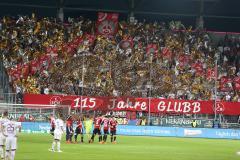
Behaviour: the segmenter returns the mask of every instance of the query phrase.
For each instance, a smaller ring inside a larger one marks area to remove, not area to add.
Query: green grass
[[[186,138],[155,137],[146,137],[124,136],[118,136],[118,144],[99,144],[96,142],[93,144],[84,143],[86,144],[66,144],[63,141],[61,145],[62,153],[50,152],[47,150],[50,148],[52,140],[52,136],[47,134],[21,134],[18,139],[18,149],[16,155],[15,160],[84,160],[235,160],[240,159],[240,156],[237,156],[236,153],[240,148],[240,142],[237,140],[222,140],[208,139]]]

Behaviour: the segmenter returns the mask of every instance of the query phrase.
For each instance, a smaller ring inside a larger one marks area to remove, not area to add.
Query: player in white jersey
[[[50,151],[55,152],[55,147],[57,144],[57,152],[62,152],[60,149],[60,143],[62,135],[64,132],[64,128],[63,130],[64,123],[62,119],[63,115],[62,117],[62,114],[59,114],[57,119],[55,121],[55,126],[54,135],[54,139],[52,145],[52,149],[51,147]]]
[[[6,121],[2,126],[3,126],[3,134],[6,138],[6,156],[5,154],[6,160],[14,160],[15,154],[15,152],[17,148],[17,135],[18,131],[21,132],[21,123],[19,122],[17,122],[9,120],[10,121]]]
[[[8,121],[9,121],[8,117],[8,113],[6,110],[3,114],[3,116],[0,120],[0,155],[1,159],[4,159],[4,149],[6,138],[3,134],[2,130],[3,132],[3,124]]]

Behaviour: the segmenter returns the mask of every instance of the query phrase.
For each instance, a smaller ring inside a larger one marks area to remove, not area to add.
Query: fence
[[[1,56],[0,58],[0,97],[2,97],[5,102],[10,103],[16,103],[16,94],[14,93],[12,93],[12,89],[9,84],[9,78],[7,72],[6,74],[6,69],[4,67],[3,62]]]
[[[18,102],[17,98],[17,94],[15,93],[0,93],[0,97],[2,97],[3,101],[7,103],[17,104]]]

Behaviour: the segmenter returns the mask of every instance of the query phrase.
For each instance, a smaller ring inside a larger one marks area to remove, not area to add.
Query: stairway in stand
[[[8,90],[4,89],[5,87],[8,88],[7,84],[6,86],[7,82],[7,78],[6,80],[7,75],[5,71],[5,69],[3,65],[3,63],[1,59],[1,56],[0,59],[0,103],[4,103],[6,102],[5,100],[4,93],[8,92]]]
[[[4,97],[4,95],[3,92],[4,94],[2,86],[0,86],[0,103],[4,103],[5,102]]]

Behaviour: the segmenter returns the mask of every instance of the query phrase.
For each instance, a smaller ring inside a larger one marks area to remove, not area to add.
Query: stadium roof
[[[196,18],[202,15],[205,21],[204,25],[208,30],[240,32],[240,9],[239,11],[240,1],[238,0],[1,0],[0,5],[0,15],[17,15],[19,14],[24,15],[28,14],[29,15],[33,12],[40,16],[56,16],[58,8],[63,7],[65,17],[75,17],[81,15],[90,18],[96,18],[96,12],[100,11],[115,12],[120,13],[120,18],[125,19],[127,18],[129,13],[132,12],[134,13],[136,18],[140,20],[145,19],[151,21],[157,20],[160,21],[180,20],[185,23],[183,24],[195,26]]]

